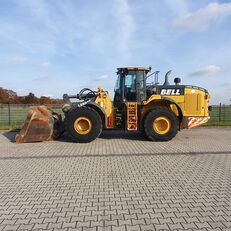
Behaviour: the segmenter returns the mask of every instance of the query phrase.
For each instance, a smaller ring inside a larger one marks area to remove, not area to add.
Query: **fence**
[[[0,104],[0,129],[19,128],[21,128],[27,116],[30,106],[35,106],[37,105],[18,104]],[[62,114],[61,105],[45,105],[48,106],[52,110],[57,113]]]
[[[36,106],[34,105],[12,104],[0,104],[0,129],[19,128],[21,128],[24,121],[25,120],[30,106]],[[220,105],[222,104],[214,106],[210,114],[211,119],[209,121],[206,125],[231,125],[231,105]],[[60,114],[62,114],[61,105],[45,105],[48,106],[52,110]]]
[[[209,112],[211,118],[210,119],[208,124],[206,125],[231,125],[231,105],[224,105],[220,104],[212,107],[212,111]]]

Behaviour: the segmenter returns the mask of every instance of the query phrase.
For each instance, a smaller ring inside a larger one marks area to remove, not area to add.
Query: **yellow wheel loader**
[[[171,71],[167,72],[165,76],[165,81],[162,85],[158,83],[158,71],[149,74],[152,68],[138,67],[125,67],[116,69],[118,77],[116,82],[114,98],[112,102],[107,91],[105,91],[99,86],[97,92],[87,88],[82,89],[77,95],[72,95],[64,94],[63,97],[64,104],[62,109],[65,116],[63,124],[60,120],[54,120],[54,130],[55,134],[61,133],[65,130],[74,142],[90,142],[97,138],[104,129],[119,129],[129,131],[140,131],[145,134],[148,139],[154,141],[167,141],[173,139],[179,130],[186,128],[191,128],[207,122],[209,118],[209,110],[208,103],[210,96],[207,90],[199,87],[188,85],[180,85],[180,78],[174,78],[174,84],[169,84],[169,76]],[[147,83],[151,76],[154,76],[154,82]],[[24,142],[26,142],[25,127],[24,129]],[[34,141],[42,141],[35,138]]]

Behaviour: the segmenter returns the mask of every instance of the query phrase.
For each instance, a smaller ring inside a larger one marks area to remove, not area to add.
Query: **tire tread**
[[[175,137],[177,133],[179,125],[179,123],[178,119],[174,113],[171,110],[166,107],[162,106],[156,106],[156,107],[149,112],[148,112],[143,121],[143,124],[144,132],[149,140],[154,141],[168,141]],[[166,134],[162,135],[155,133],[154,129],[150,125],[154,119],[162,115],[166,116],[170,119],[171,123],[171,126],[170,131]]]
[[[100,115],[95,110],[90,107],[86,106],[81,107],[76,109],[72,109],[66,116],[66,120],[65,118],[66,124],[66,129],[70,138],[75,142],[86,143],[90,142],[97,138],[101,134],[102,130],[102,121]],[[92,121],[92,130],[91,132],[85,135],[81,135],[76,132],[74,128],[74,123],[77,118],[81,116],[87,116],[91,117]]]

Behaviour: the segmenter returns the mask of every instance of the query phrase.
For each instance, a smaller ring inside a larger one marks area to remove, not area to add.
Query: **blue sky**
[[[61,98],[63,93],[74,94],[84,87],[96,88],[99,83],[113,95],[113,90],[116,78],[116,68],[123,66],[152,66],[154,70],[160,70],[160,82],[164,82],[164,75],[170,68],[173,72],[171,82],[176,77],[181,77],[183,84],[197,85],[208,89],[212,96],[211,103],[230,103],[231,95],[231,80],[230,76],[231,52],[231,1],[185,0],[113,0],[107,1],[101,0],[0,0],[0,86],[16,91],[20,95],[25,95],[33,91],[37,96],[46,95]]]

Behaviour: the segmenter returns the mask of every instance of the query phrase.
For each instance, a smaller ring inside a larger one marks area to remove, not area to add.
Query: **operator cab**
[[[130,67],[126,68],[118,68],[117,70],[118,77],[116,83],[114,99],[114,107],[118,107],[127,102],[141,102],[146,99],[146,81],[147,73],[152,70],[150,69],[152,68],[133,67]]]

